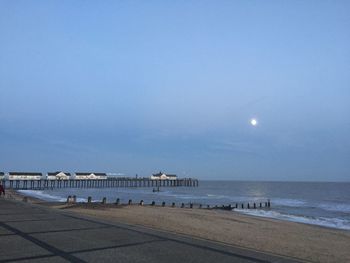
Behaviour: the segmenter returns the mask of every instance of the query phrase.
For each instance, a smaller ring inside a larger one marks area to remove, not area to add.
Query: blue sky
[[[343,1],[4,1],[0,3],[0,171],[21,170],[47,171],[51,170],[120,172],[130,175],[148,175],[159,170],[204,179],[350,181],[350,2]],[[253,127],[249,122],[251,118],[258,118],[259,125]]]

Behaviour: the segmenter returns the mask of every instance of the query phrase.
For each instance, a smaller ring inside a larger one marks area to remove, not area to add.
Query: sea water
[[[81,189],[69,188],[39,191],[27,190],[21,190],[24,194],[50,201],[66,201],[68,195],[76,195],[78,201],[86,201],[88,196],[91,196],[93,201],[99,202],[105,196],[108,202],[115,202],[118,197],[122,203],[127,203],[129,199],[136,203],[143,199],[146,204],[154,201],[159,204],[164,201],[169,205],[174,202],[178,205],[182,203],[188,204],[189,203],[214,206],[215,205],[232,205],[250,202],[250,204],[264,202],[270,199],[271,203],[271,209],[235,209],[235,211],[256,216],[273,218],[284,220],[335,228],[350,230],[350,183],[290,182],[253,182],[231,181],[200,181],[199,187],[190,188],[184,187],[161,187],[159,192],[153,192],[151,188],[115,188]]]

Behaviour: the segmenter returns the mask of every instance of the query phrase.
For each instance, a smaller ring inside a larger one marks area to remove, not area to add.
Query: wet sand
[[[102,205],[94,203],[92,204],[72,204],[68,205],[60,203],[48,203],[30,197],[28,201],[51,206],[57,209],[67,209],[76,213],[82,214],[101,219],[133,225],[138,225],[159,230],[190,236],[197,238],[210,240],[230,245],[239,246],[250,249],[295,258],[301,260],[316,262],[350,262],[350,231],[334,229],[278,220],[243,215],[235,212],[217,210],[159,207],[133,205],[129,206]],[[20,199],[24,197],[15,193],[13,195]]]

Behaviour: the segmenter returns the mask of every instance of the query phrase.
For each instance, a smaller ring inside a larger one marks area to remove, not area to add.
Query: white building
[[[43,177],[42,173],[30,172],[9,172],[9,180],[39,180],[43,179]]]
[[[105,173],[89,173],[91,172],[84,173],[78,172],[76,173],[75,174],[75,179],[81,180],[88,179],[107,179],[107,174]]]
[[[177,176],[173,174],[166,174],[162,172],[158,172],[160,173],[152,174],[150,178],[152,180],[176,180],[177,178]]]
[[[71,174],[70,173],[66,173],[61,171],[56,171],[58,172],[51,172],[47,173],[47,179],[50,180],[69,180],[71,178]]]

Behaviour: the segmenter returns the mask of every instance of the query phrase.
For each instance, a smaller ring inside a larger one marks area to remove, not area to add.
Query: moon
[[[254,118],[250,120],[251,125],[253,126],[257,126],[258,122],[255,118]]]

